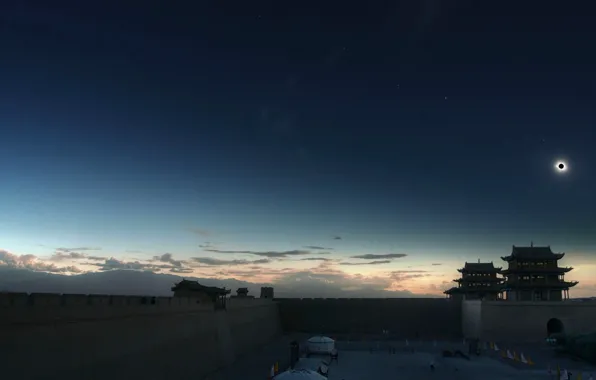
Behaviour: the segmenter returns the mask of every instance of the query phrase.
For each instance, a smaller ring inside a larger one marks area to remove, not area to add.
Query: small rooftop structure
[[[260,299],[261,298],[273,299],[274,297],[274,288],[272,287],[261,287]]]
[[[231,297],[232,298],[254,298],[254,296],[249,296],[248,293],[249,292],[248,288],[244,287],[242,288],[238,288],[236,292],[236,295]]]
[[[205,286],[198,283],[198,281],[193,281],[184,279],[176,284],[170,289],[174,292],[174,297],[193,297],[210,299],[213,303],[216,309],[225,309],[226,305],[226,297],[231,291],[231,290],[224,288]]]

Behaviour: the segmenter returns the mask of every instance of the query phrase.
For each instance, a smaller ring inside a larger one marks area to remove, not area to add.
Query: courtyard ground
[[[588,379],[590,374],[596,379],[596,368],[583,362],[555,355],[550,348],[539,344],[532,345],[497,343],[500,348],[516,352],[530,358],[535,365],[528,365],[501,357],[499,353],[492,350],[483,350],[480,356],[471,356],[469,361],[462,358],[443,358],[442,350],[460,350],[467,354],[468,348],[463,341],[453,342],[411,342],[401,341],[387,342],[363,341],[353,342],[339,341],[335,343],[339,351],[339,361],[331,364],[329,371],[329,380],[377,380],[406,378],[425,379],[479,380],[553,379],[557,365],[572,371],[574,380],[581,371],[584,380]],[[280,372],[287,368],[289,359],[289,342],[297,336],[286,336],[239,359],[230,367],[209,376],[205,380],[259,380],[268,379],[269,369],[277,360],[280,364]],[[430,371],[430,362],[435,363],[435,372]],[[389,353],[389,346],[395,349],[395,354]],[[298,341],[305,342],[301,335]],[[552,374],[547,373],[550,365]]]

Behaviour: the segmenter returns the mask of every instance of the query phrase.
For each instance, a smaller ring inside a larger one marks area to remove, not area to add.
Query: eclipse
[[[557,161],[554,166],[555,171],[561,173],[566,172],[568,169],[568,164],[564,161]]]

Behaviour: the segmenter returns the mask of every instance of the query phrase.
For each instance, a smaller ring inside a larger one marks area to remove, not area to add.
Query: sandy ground
[[[489,349],[489,345],[486,343],[486,349],[481,352],[482,357],[489,357],[520,370],[529,371],[556,369],[557,367],[570,369],[573,372],[592,373],[596,376],[596,366],[591,365],[580,360],[556,353],[553,349],[545,344],[525,344],[501,342],[497,342],[497,346],[501,351],[496,351]],[[337,342],[336,345],[339,349],[346,351],[360,350],[368,352],[371,348],[376,351],[386,351],[389,347],[393,347],[400,351],[412,350],[420,352],[432,353],[439,356],[443,350],[460,350],[468,355],[468,345],[462,341],[433,341],[429,342],[421,341],[407,341],[379,342],[369,341],[367,342]],[[500,352],[509,350],[512,354],[517,353],[519,358],[522,354],[529,359],[535,364],[531,366],[510,360],[503,359]]]
[[[496,352],[488,350],[482,352],[481,356],[472,356],[470,361],[460,358],[442,358],[443,349],[458,349],[467,354],[469,348],[461,342],[381,342],[335,342],[339,352],[339,361],[330,365],[329,380],[365,380],[409,378],[422,380],[427,379],[480,380],[520,379],[554,379],[554,374],[549,376],[547,369],[551,364],[554,370],[557,364],[570,370],[575,375],[582,371],[583,379],[588,379],[591,373],[596,379],[596,368],[581,362],[565,358],[556,358],[549,347],[538,345],[519,345],[503,344],[502,348],[524,352],[524,356],[529,356],[536,364],[531,366],[503,358]],[[280,361],[281,369],[287,368],[289,357],[289,343],[293,337],[284,337],[277,341],[240,359],[231,367],[210,376],[206,380],[267,380],[270,367],[276,361]],[[389,346],[396,348],[396,354],[389,353]],[[435,372],[431,371],[430,362],[435,362]]]
[[[423,352],[390,354],[385,352],[374,353],[358,351],[347,351],[341,353],[340,363],[332,363],[329,373],[329,380],[362,380],[385,379],[412,379],[479,380],[549,379],[548,373],[538,370],[525,371],[519,370],[497,360],[487,357],[474,357],[470,361],[460,358],[443,358],[439,355]],[[435,365],[435,370],[431,372],[430,365],[433,361]]]
[[[289,346],[294,337],[290,336],[284,336],[279,339],[266,346],[254,351],[248,355],[238,358],[236,362],[231,366],[205,377],[204,380],[267,380],[269,377],[271,366],[278,362],[281,368],[286,369],[289,365]]]

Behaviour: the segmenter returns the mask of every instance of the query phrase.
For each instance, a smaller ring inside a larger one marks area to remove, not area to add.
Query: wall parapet
[[[554,306],[562,308],[575,308],[582,307],[591,308],[596,307],[596,301],[585,301],[583,302],[565,301],[502,301],[482,301],[483,306],[513,307],[527,306],[536,307],[552,307]]]
[[[67,323],[103,319],[126,318],[134,316],[144,316],[200,312],[205,313],[214,311],[214,305],[209,302],[201,302],[195,297],[168,297],[83,294],[33,293],[0,293],[0,325],[30,325],[52,323]],[[268,301],[267,304],[272,304],[271,300],[252,299],[230,302],[233,309],[264,305],[263,301]]]

